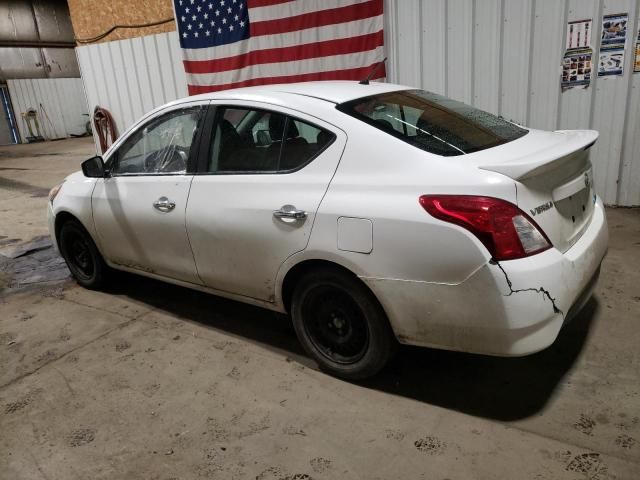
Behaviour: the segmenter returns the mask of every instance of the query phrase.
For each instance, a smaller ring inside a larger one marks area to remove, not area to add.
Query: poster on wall
[[[625,45],[628,20],[628,13],[621,14],[607,15],[603,16],[602,29],[602,36],[601,45],[603,47]]]
[[[589,48],[591,45],[592,19],[586,19],[584,20],[580,20],[568,22],[567,29],[566,50],[580,49]]]
[[[625,47],[628,19],[628,13],[615,14],[603,16],[602,25],[601,47],[599,55],[598,72],[599,77],[621,76],[624,72]]]
[[[598,76],[618,76],[623,75],[624,63],[624,47],[619,48],[613,48],[601,49],[599,56],[599,63]]]
[[[566,53],[563,59],[562,72],[562,78],[561,85],[563,89],[579,86],[589,86],[592,74],[592,50],[586,49]]]
[[[563,91],[580,86],[584,88],[588,88],[592,75],[592,71],[593,53],[591,48],[592,24],[592,19],[584,19],[567,22],[567,27],[566,48],[562,63],[561,87]]]
[[[638,20],[638,30],[637,34],[635,47],[634,66],[633,72],[636,73],[640,73],[640,17]]]

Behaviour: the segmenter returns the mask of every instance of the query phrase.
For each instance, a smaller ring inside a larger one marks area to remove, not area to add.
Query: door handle
[[[164,197],[161,197],[153,203],[154,208],[162,212],[168,212],[172,211],[175,207],[176,206],[175,202],[174,202],[163,196]]]
[[[288,219],[299,220],[303,219],[307,217],[307,212],[298,209],[294,206],[288,204],[281,207],[280,209],[273,212],[273,216],[280,219]]]

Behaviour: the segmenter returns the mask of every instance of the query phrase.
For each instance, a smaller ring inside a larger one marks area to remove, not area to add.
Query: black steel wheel
[[[345,271],[331,268],[306,273],[299,281],[292,298],[291,311],[293,322],[297,335],[308,354],[315,359],[321,368],[338,377],[355,380],[373,376],[388,363],[395,349],[396,342],[383,310],[373,295],[359,279]]]
[[[94,289],[99,288],[103,284],[106,271],[106,266],[102,258],[89,234],[79,222],[75,221],[67,221],[61,228],[58,235],[58,240],[61,253],[71,273],[78,283],[84,287]]]

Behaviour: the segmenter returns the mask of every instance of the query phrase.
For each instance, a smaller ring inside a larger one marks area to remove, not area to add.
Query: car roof
[[[267,85],[226,90],[221,92],[207,93],[190,97],[189,100],[204,99],[249,99],[254,96],[263,99],[268,96],[278,100],[284,94],[292,94],[315,98],[337,104],[372,95],[401,90],[412,89],[410,87],[394,84],[373,81],[368,84],[364,85],[356,81],[316,81],[296,83]]]

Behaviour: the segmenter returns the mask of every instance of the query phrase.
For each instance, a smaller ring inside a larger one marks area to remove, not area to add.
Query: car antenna
[[[369,85],[371,79],[375,73],[379,70],[380,66],[384,65],[388,57],[386,57],[380,62],[374,66],[372,70],[366,78],[360,81],[359,80],[359,84],[364,85]]]

